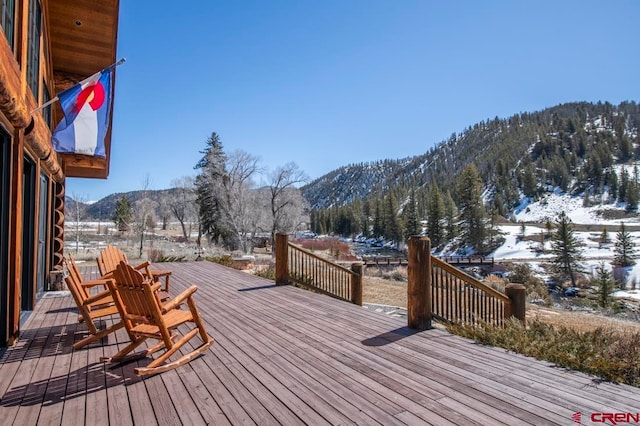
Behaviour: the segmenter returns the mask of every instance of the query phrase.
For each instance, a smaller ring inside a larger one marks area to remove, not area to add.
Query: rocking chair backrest
[[[114,271],[115,285],[116,291],[113,298],[118,298],[116,302],[122,309],[121,314],[125,321],[131,321],[134,323],[156,323],[161,316],[160,304],[155,291],[152,287],[159,287],[159,284],[154,284],[152,281],[145,279],[143,275],[128,264],[123,261],[121,261]]]
[[[87,289],[82,286],[82,282],[83,280],[76,263],[72,256],[69,253],[68,259],[64,259],[69,275],[65,280],[69,289],[77,304],[81,305],[89,298],[89,294]]]
[[[65,280],[77,306],[80,316],[78,321],[85,322],[90,335],[73,343],[73,349],[78,349],[90,343],[94,342],[103,338],[124,326],[122,321],[113,322],[111,326],[104,328],[99,328],[95,322],[99,318],[110,317],[118,312],[117,308],[114,304],[110,292],[106,289],[90,294],[88,288],[92,287],[109,285],[106,280],[98,280],[84,281],[73,258],[69,254],[68,259],[64,259],[67,269],[69,273]]]
[[[112,245],[109,245],[103,249],[97,259],[98,266],[101,275],[104,275],[115,270],[119,264],[123,261],[128,264],[128,260],[124,252]]]

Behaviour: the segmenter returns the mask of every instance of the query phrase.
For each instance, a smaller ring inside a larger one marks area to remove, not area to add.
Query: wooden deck
[[[110,369],[99,361],[101,356],[114,353],[127,340],[123,334],[111,335],[104,342],[73,352],[71,342],[84,335],[85,326],[77,323],[77,312],[70,296],[45,297],[25,326],[20,341],[0,356],[0,425],[63,424],[231,424],[356,424],[511,425],[574,424],[571,416],[580,411],[585,425],[593,412],[637,412],[640,405],[640,389],[596,381],[592,377],[494,348],[481,346],[438,329],[418,333],[407,329],[405,321],[290,286],[277,287],[270,281],[208,262],[162,264],[162,269],[173,269],[171,292],[176,294],[192,282],[200,285],[195,297],[210,333],[216,341],[209,352],[189,364],[166,373],[142,379],[133,374],[134,363]]]

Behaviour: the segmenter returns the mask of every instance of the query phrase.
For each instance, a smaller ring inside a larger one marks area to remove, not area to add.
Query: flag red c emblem
[[[105,91],[103,86],[100,81],[97,81],[96,84],[88,86],[82,90],[78,96],[75,107],[76,111],[80,111],[85,104],[88,102],[93,111],[97,110],[103,105],[105,98]]]

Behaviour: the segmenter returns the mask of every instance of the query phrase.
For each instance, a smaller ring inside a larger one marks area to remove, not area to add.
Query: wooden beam
[[[289,284],[288,248],[288,234],[282,233],[278,233],[275,237],[275,245],[276,271],[276,285],[284,285]]]
[[[96,157],[77,154],[59,154],[64,165],[65,176],[70,177],[93,178],[99,178],[106,179],[108,176],[108,162],[106,158]]]
[[[10,182],[10,206],[12,206],[10,214],[10,233],[11,238],[9,242],[9,274],[8,278],[9,296],[8,300],[9,304],[8,344],[12,345],[18,337],[19,332],[20,310],[20,303],[22,260],[22,243],[23,225],[22,221],[23,211],[23,170],[24,166],[23,143],[22,131],[15,131],[11,152],[11,158],[12,168]]]
[[[413,329],[424,330],[431,328],[431,318],[432,314],[431,297],[431,264],[430,241],[428,237],[411,236],[408,242],[408,298],[407,303],[408,327]]]
[[[0,110],[7,118],[15,128],[23,128],[27,127],[30,121],[30,117],[28,109],[21,95],[21,71],[18,63],[16,62],[11,49],[8,45],[4,37],[0,37]]]

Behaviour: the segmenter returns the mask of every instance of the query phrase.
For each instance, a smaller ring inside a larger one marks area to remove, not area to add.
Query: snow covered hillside
[[[524,223],[524,238],[522,238],[522,224],[502,225],[500,229],[505,239],[505,243],[491,254],[496,260],[517,260],[529,263],[535,271],[541,272],[540,264],[545,262],[552,257],[550,253],[551,245],[549,238],[544,242],[544,252],[541,248],[541,234],[548,233],[545,224],[548,219],[554,224],[559,213],[564,211],[575,225],[587,225],[591,225],[589,231],[584,231],[578,226],[575,235],[583,242],[582,252],[584,259],[582,263],[584,272],[593,273],[596,267],[602,262],[611,270],[611,263],[614,257],[614,245],[619,227],[623,221],[635,243],[640,242],[640,221],[637,216],[620,219],[604,219],[598,212],[604,209],[624,211],[624,205],[603,205],[584,207],[582,198],[554,192],[531,204],[525,199],[515,211],[514,219],[520,223]],[[640,258],[638,264],[628,269],[627,288],[634,281],[640,283]],[[630,291],[618,292],[617,296],[633,297],[640,300],[640,290]],[[610,243],[600,244],[601,234],[605,227],[609,235]],[[640,250],[636,253],[640,256]]]

